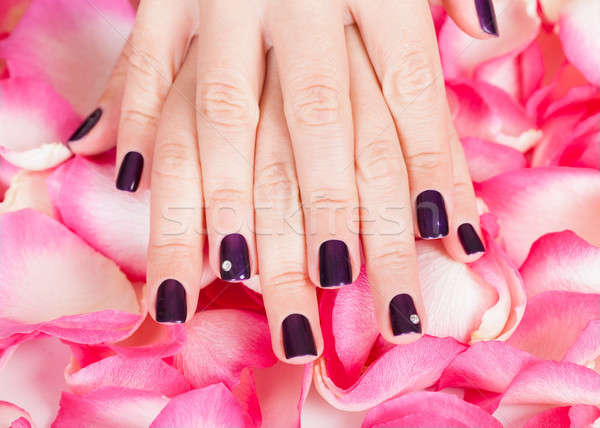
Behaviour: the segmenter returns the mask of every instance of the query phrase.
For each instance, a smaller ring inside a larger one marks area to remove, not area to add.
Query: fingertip
[[[444,5],[448,14],[458,27],[467,34],[478,39],[487,39],[499,37],[499,31],[493,1],[491,0],[444,0]]]

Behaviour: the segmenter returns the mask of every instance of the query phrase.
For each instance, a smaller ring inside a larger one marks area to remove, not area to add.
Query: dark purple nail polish
[[[472,225],[468,223],[464,223],[458,227],[458,233],[459,239],[466,254],[469,255],[485,251],[484,246],[476,231]]]
[[[251,275],[248,246],[246,240],[242,234],[229,234],[222,239],[220,247],[220,275],[223,280],[232,282],[245,280],[249,279]]]
[[[317,355],[316,348],[310,324],[308,320],[304,315],[298,314],[291,314],[286,317],[282,323],[282,328],[283,344],[286,358],[290,358],[308,355]]]
[[[329,240],[322,243],[319,250],[319,262],[320,282],[322,287],[331,287],[345,285],[352,282],[352,272],[347,245],[343,241],[337,240]]]
[[[125,191],[134,192],[137,190],[142,173],[144,162],[143,156],[137,152],[131,151],[126,154],[121,164],[116,184],[117,189]]]
[[[437,239],[448,235],[448,221],[447,214],[443,197],[438,191],[432,190],[428,190],[419,194],[416,200],[417,221],[420,234],[423,239]]]
[[[88,134],[101,118],[103,111],[99,108],[95,109],[84,121],[80,126],[73,134],[69,139],[68,142],[76,141],[82,138]]]
[[[480,25],[483,31],[487,33],[495,36],[499,36],[496,17],[494,8],[492,0],[475,0],[475,5]]]
[[[414,302],[411,296],[407,294],[397,294],[390,302],[389,308],[390,312],[390,320],[393,333],[396,336],[408,333],[421,333],[421,323],[415,307]]]
[[[156,321],[162,323],[182,323],[186,321],[187,311],[186,294],[185,289],[181,283],[174,279],[167,279],[162,282],[158,289],[156,299]]]

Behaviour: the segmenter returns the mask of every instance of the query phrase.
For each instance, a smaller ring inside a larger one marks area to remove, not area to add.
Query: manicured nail
[[[241,281],[249,279],[251,275],[248,246],[246,240],[242,234],[229,234],[222,239],[220,247],[220,270],[221,278],[226,281]]]
[[[487,33],[495,36],[499,36],[496,17],[492,0],[475,0],[475,4],[480,25],[483,31]]]
[[[174,279],[167,279],[161,283],[158,289],[156,299],[156,321],[159,322],[182,323],[186,321],[187,311],[186,294],[185,289],[181,283]]]
[[[284,349],[286,358],[290,358],[308,355],[317,355],[316,348],[313,335],[309,321],[304,315],[298,314],[291,314],[286,317],[282,323],[282,332]]]
[[[397,294],[390,302],[389,308],[390,312],[390,320],[393,333],[396,336],[408,333],[421,333],[421,327],[420,320],[415,307],[414,302],[411,296],[407,294]]]
[[[466,254],[469,255],[485,251],[484,245],[481,240],[476,231],[472,225],[468,223],[464,223],[458,227],[458,233],[459,239]]]
[[[88,134],[101,118],[103,111],[99,108],[95,109],[84,121],[80,126],[73,134],[69,139],[68,142],[76,141],[82,138]]]
[[[126,154],[121,164],[116,184],[117,189],[125,191],[134,192],[137,190],[142,173],[144,161],[143,156],[137,152],[131,151]]]
[[[448,235],[448,218],[443,197],[438,191],[432,190],[428,190],[419,194],[416,200],[417,221],[420,234],[423,239],[437,239]]]
[[[347,246],[343,241],[337,240],[329,240],[322,243],[319,250],[319,262],[320,282],[322,287],[329,287],[345,285],[352,282],[352,273],[350,260]]]

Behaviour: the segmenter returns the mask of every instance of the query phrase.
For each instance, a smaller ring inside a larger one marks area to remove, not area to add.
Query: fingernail
[[[472,225],[468,223],[464,223],[458,227],[458,233],[459,239],[464,250],[467,255],[469,255],[485,251],[484,245],[481,240],[476,231]]]
[[[222,239],[220,247],[220,270],[221,278],[226,281],[240,281],[249,279],[251,275],[248,246],[246,240],[242,234],[229,234]]]
[[[408,294],[397,294],[390,302],[389,308],[390,312],[390,320],[393,333],[396,336],[408,333],[421,333],[421,324],[412,297]]]
[[[337,240],[329,240],[322,243],[319,250],[319,264],[320,280],[321,286],[326,287],[341,286],[352,282],[352,272],[347,245],[343,241]]]
[[[308,355],[317,355],[316,348],[310,324],[308,320],[304,315],[298,314],[291,314],[286,317],[282,323],[282,332],[284,349],[286,358],[290,358]]]
[[[499,36],[497,24],[496,17],[492,0],[475,0],[475,4],[480,25],[483,31],[487,33],[495,36]]]
[[[73,134],[69,139],[68,142],[76,141],[82,138],[88,134],[101,118],[103,112],[101,108],[98,108],[92,112],[84,121],[80,126]]]
[[[448,221],[447,214],[443,197],[438,191],[432,190],[428,190],[419,194],[416,200],[417,221],[420,234],[423,239],[437,239],[448,235]]]
[[[144,161],[143,156],[137,152],[131,151],[126,154],[121,164],[116,184],[117,189],[124,191],[134,192],[137,190],[142,173]]]
[[[187,311],[186,294],[185,289],[181,283],[174,279],[167,279],[161,283],[158,289],[156,299],[156,321],[161,322],[182,323],[186,321]]]

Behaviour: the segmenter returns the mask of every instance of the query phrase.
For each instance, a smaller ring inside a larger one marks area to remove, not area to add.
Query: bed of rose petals
[[[323,357],[308,367],[292,396],[291,412],[276,423],[263,418],[252,371],[275,364],[258,285],[227,285],[206,274],[198,312],[188,325],[167,327],[152,323],[142,302],[148,234],[149,193],[131,194],[114,190],[111,152],[97,158],[73,157],[63,143],[93,107],[134,20],[128,0],[1,0],[0,11],[0,366],[7,365],[19,346],[40,346],[48,335],[58,339],[71,356],[63,374],[66,386],[49,422],[56,427],[269,427],[299,426],[303,403],[311,386],[333,407],[347,411],[367,411],[362,427],[462,426],[467,427],[585,427],[600,424],[600,82],[600,2],[595,0],[495,0],[501,38],[479,42],[463,34],[435,2],[432,6],[453,117],[465,150],[479,200],[488,252],[480,261],[468,266],[449,260],[439,242],[418,242],[420,278],[430,324],[426,336],[411,345],[391,346],[377,334],[368,281],[363,275],[354,285],[320,294],[320,308],[326,344]],[[0,402],[0,427],[35,427],[36,409],[23,408],[10,400]],[[13,377],[2,389],[16,391],[33,386]]]

